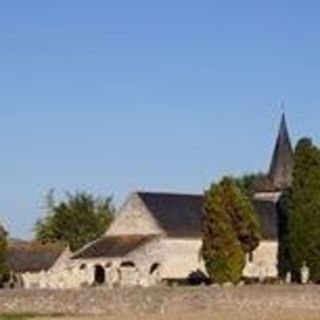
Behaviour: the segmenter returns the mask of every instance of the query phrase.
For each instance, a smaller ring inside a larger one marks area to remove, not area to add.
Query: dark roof
[[[83,259],[103,257],[122,257],[124,256],[133,250],[143,245],[156,237],[152,235],[143,236],[145,235],[122,235],[120,236],[105,236],[90,244],[85,247],[73,255],[72,259]]]
[[[272,240],[276,240],[278,237],[278,217],[277,204],[271,201],[263,200],[253,200],[253,204],[255,208],[257,213],[261,228],[262,236],[263,239]]]
[[[194,237],[201,238],[201,224],[202,210],[204,198],[202,195],[193,195],[139,192],[138,194],[148,209],[169,237],[185,237],[190,238]],[[104,257],[123,257],[132,251],[142,246],[157,237],[157,235],[138,235],[107,235],[86,246],[73,255],[71,259],[86,259]],[[277,211],[275,202],[264,200],[254,200],[253,203],[256,209],[262,229],[262,235],[264,239],[277,239]]]
[[[293,152],[292,145],[290,139],[284,113],[281,120],[280,128],[274,152],[270,168],[269,175],[269,179],[276,189],[281,190],[288,188],[292,184],[293,166]]]
[[[10,244],[7,259],[9,266],[12,271],[17,273],[30,272],[39,272],[43,270],[47,270],[51,268],[62,253],[64,249],[61,245],[44,245],[32,243],[28,243],[22,242],[21,243],[15,242],[17,243]]]
[[[260,175],[258,174],[252,183],[252,184],[249,191],[253,194],[260,193],[273,193],[278,191],[278,190],[271,181],[268,175]]]
[[[203,201],[203,197],[198,195],[171,194],[165,193],[149,193],[142,192],[137,193],[149,211],[165,231],[168,236],[177,237],[201,237],[201,221]]]
[[[155,218],[168,236],[175,237],[201,237],[201,221],[204,197],[201,195],[192,195],[157,193],[138,193],[150,212]],[[256,199],[253,202],[255,208],[261,225],[263,238],[266,239],[277,239],[277,212],[276,203],[272,201]]]

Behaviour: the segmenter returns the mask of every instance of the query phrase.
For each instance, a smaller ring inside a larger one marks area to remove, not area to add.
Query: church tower
[[[270,181],[275,189],[275,190],[282,191],[291,186],[293,177],[293,166],[294,162],[293,157],[293,150],[287,126],[285,114],[283,114],[282,117],[279,131],[272,159],[268,176]]]

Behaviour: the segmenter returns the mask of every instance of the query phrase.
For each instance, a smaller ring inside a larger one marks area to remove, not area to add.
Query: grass
[[[36,319],[40,319],[44,318],[49,319],[54,319],[58,318],[65,319],[66,317],[65,315],[59,314],[49,314],[45,315],[33,313],[0,313],[0,320],[19,320]]]
[[[85,316],[50,314],[45,315],[28,313],[0,313],[0,320],[75,320],[200,320],[255,320],[259,319],[268,320],[320,320],[320,314],[318,311],[286,310],[274,310],[270,312],[267,312],[263,310],[257,311],[249,310],[243,311],[245,310],[235,312],[235,310],[216,311],[209,313],[186,314],[182,312],[174,315],[172,314],[164,316],[156,315],[134,316],[135,315],[125,316],[110,316],[106,315],[94,316]]]
[[[34,314],[22,313],[3,313],[1,314],[0,315],[0,320],[22,320],[35,318],[39,316],[39,315]]]

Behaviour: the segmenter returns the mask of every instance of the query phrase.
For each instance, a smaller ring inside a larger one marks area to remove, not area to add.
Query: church
[[[119,210],[113,223],[107,232],[100,238],[74,253],[65,251],[52,262],[52,266],[40,272],[26,272],[22,274],[22,280],[25,288],[39,287],[44,288],[78,288],[99,285],[111,288],[117,287],[136,286],[149,287],[163,282],[186,281],[192,281],[206,275],[204,264],[200,254],[202,245],[201,221],[204,196],[200,194],[180,194],[161,192],[133,192]],[[264,183],[258,183],[252,199],[262,230],[262,239],[258,248],[251,254],[246,257],[247,261],[243,274],[245,278],[264,279],[274,279],[278,277],[278,217],[277,204],[282,192],[292,184],[293,160],[293,151],[287,127],[285,116],[283,115],[269,171]]]

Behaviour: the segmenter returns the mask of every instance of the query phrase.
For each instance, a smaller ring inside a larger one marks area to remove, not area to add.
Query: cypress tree
[[[228,205],[226,209],[231,217],[233,227],[235,230],[243,251],[247,253],[253,252],[258,246],[260,242],[261,237],[261,233],[260,226],[258,221],[256,212],[251,201],[248,197],[236,184],[234,180],[230,178],[225,178],[222,182],[225,189],[225,200],[227,201]]]
[[[259,227],[253,207],[250,201],[237,186],[234,180],[230,178],[225,178],[217,185],[213,184],[210,189],[205,194],[204,214],[202,223],[203,239],[203,245],[202,252],[207,271],[212,281],[220,284],[226,282],[237,283],[241,278],[243,269],[245,265],[245,253],[252,251],[258,246],[260,237]]]
[[[290,254],[292,261],[292,271],[297,279],[300,269],[305,261],[310,270],[310,277],[313,282],[320,282],[320,151],[313,144],[311,139],[303,138],[298,142],[295,153],[295,158],[292,189],[289,195],[289,242]]]
[[[291,191],[290,189],[287,189],[281,196],[277,204],[278,220],[278,274],[281,279],[285,280],[287,273],[291,271],[292,267],[291,257],[290,253],[289,236],[289,203]]]

